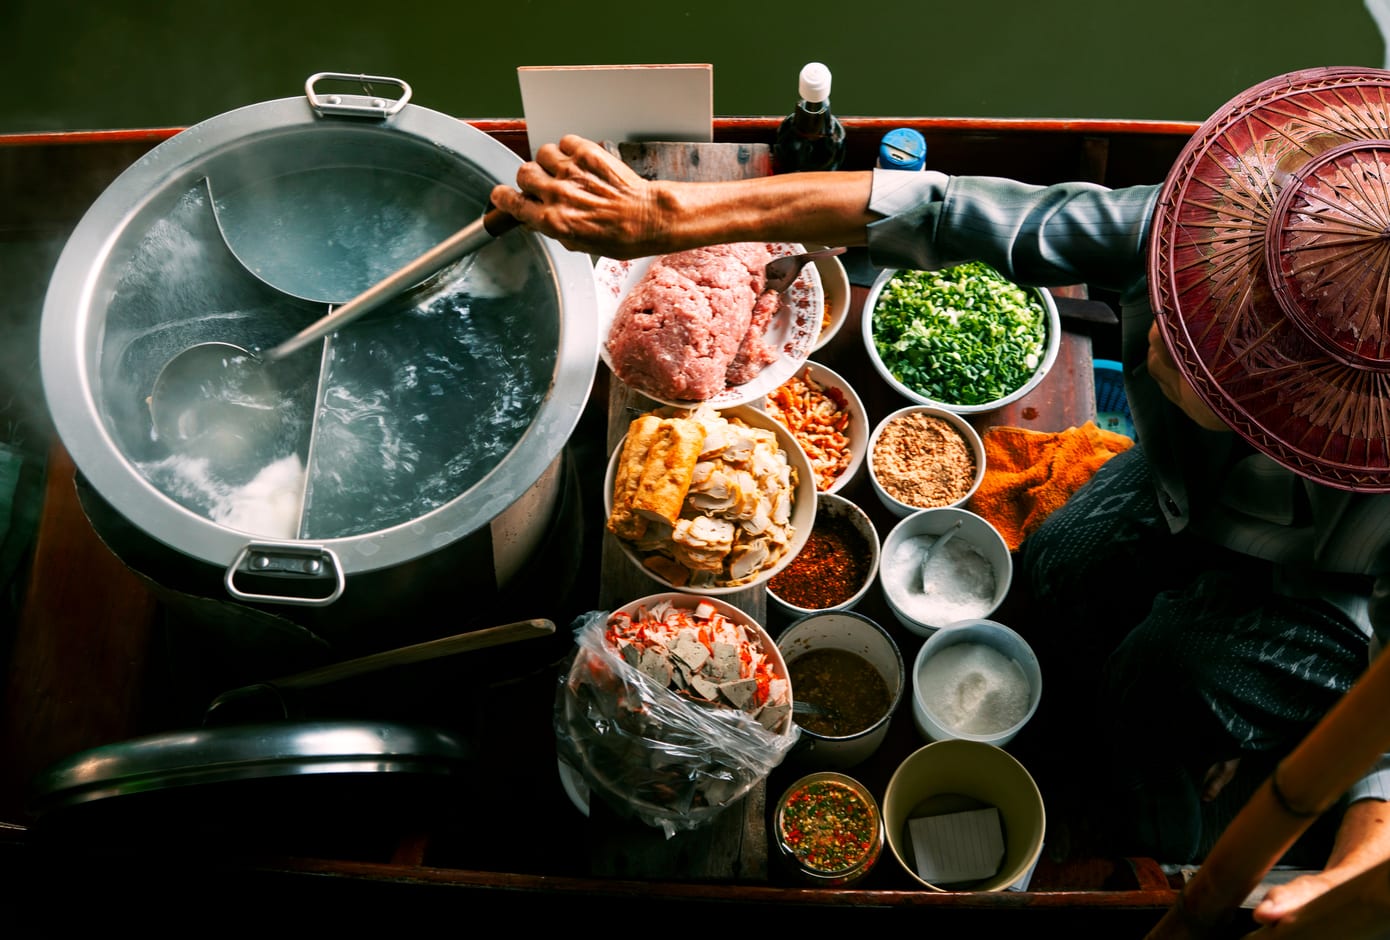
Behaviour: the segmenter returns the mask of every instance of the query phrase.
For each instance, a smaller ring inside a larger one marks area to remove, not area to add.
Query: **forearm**
[[[669,251],[722,242],[749,241],[780,241],[843,246],[864,245],[867,225],[879,216],[869,210],[872,173],[864,171],[790,174],[757,179],[710,183],[654,183],[655,205],[653,237],[661,243],[658,250]]]

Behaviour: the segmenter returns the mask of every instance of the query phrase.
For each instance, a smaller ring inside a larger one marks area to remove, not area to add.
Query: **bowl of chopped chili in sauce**
[[[855,884],[871,871],[881,855],[884,839],[882,818],[877,802],[867,789],[855,779],[836,772],[818,772],[803,777],[788,787],[779,800],[773,818],[775,838],[783,858],[805,880],[822,887],[841,887]]]
[[[863,762],[876,751],[886,737],[892,717],[908,688],[905,664],[898,645],[883,627],[864,615],[851,611],[836,611],[807,616],[791,624],[776,639],[799,703],[815,710],[792,713],[802,735],[788,758],[830,769],[844,769]]]
[[[768,595],[775,605],[794,617],[824,611],[852,609],[865,595],[878,574],[880,551],[879,535],[867,513],[852,501],[834,494],[820,493],[817,497],[816,516],[806,542],[790,563],[768,581]]]

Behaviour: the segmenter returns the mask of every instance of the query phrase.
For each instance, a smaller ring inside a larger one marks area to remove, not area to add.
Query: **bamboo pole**
[[[1348,692],[1271,774],[1227,827],[1190,882],[1148,936],[1148,940],[1177,940],[1205,935],[1223,923],[1312,822],[1335,803],[1390,747],[1390,723],[1384,720],[1390,713],[1390,655],[1380,655]]]

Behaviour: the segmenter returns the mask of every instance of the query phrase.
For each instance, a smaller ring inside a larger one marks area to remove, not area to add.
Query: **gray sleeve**
[[[1390,800],[1390,755],[1382,755],[1378,763],[1364,776],[1351,787],[1347,794],[1348,803],[1364,799]]]
[[[1078,182],[1041,186],[992,177],[950,176],[934,171],[914,172],[876,170],[869,209],[885,216],[868,227],[868,245],[871,261],[878,266],[934,269],[969,260],[983,260],[1013,280],[1037,287],[1084,283],[1124,291],[1143,279],[1146,272],[1145,242],[1159,187],[1155,185],[1112,190],[1095,184]]]

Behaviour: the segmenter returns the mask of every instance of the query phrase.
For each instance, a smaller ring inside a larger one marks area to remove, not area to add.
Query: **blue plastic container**
[[[1096,423],[1100,428],[1134,438],[1135,433],[1125,391],[1122,365],[1115,360],[1098,359],[1093,361],[1093,368],[1097,414]]]

